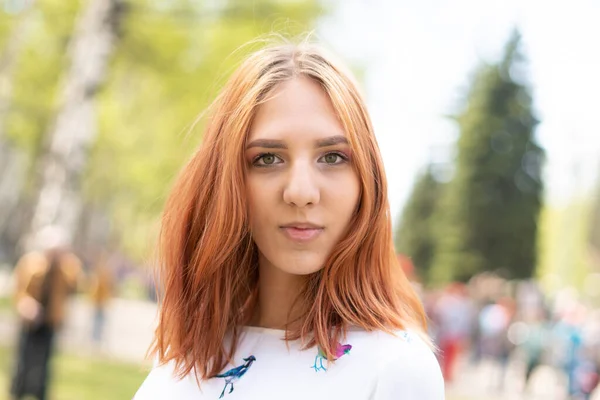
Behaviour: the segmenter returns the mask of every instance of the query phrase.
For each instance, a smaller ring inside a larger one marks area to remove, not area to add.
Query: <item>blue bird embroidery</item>
[[[408,343],[410,343],[412,342],[412,338],[409,334],[409,333],[405,331],[401,331],[403,332],[400,332],[400,336]]]
[[[252,355],[247,358],[244,358],[245,363],[242,365],[231,369],[222,374],[216,375],[216,377],[221,378],[225,378],[225,385],[219,399],[223,398],[228,385],[230,386],[229,394],[233,392],[234,388],[233,384],[239,380],[247,371],[252,364],[257,359]]]
[[[319,345],[318,349],[317,354],[315,358],[314,365],[310,368],[312,368],[317,372],[320,370],[327,371],[326,367],[323,366],[323,362],[326,358],[326,354],[323,351]],[[345,344],[343,345],[338,343],[335,356],[334,361],[338,359],[344,355],[349,353],[352,348],[351,344]]]

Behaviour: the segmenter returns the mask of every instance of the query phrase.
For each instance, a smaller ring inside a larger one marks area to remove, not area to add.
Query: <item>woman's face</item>
[[[289,274],[304,275],[318,271],[323,267],[326,259],[345,232],[359,201],[360,187],[358,176],[353,166],[351,151],[343,128],[327,95],[316,82],[304,77],[299,77],[278,85],[270,94],[267,101],[259,106],[250,132],[245,154],[248,167],[247,180],[247,190],[252,236],[258,248],[260,265],[274,267]]]

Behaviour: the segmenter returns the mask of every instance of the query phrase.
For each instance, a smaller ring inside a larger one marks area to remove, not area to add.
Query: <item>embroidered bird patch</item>
[[[408,332],[404,331],[402,331],[401,333],[400,331],[400,335],[407,343],[411,343],[412,342],[412,338],[410,334]]]
[[[326,367],[324,367],[323,362],[326,358],[326,354],[323,351],[319,345],[317,354],[315,358],[314,365],[310,368],[312,368],[317,372],[320,370],[327,371]],[[334,361],[340,358],[344,355],[349,353],[352,348],[351,344],[345,344],[343,345],[338,343],[336,348]]]
[[[257,359],[252,355],[247,358],[242,359],[245,363],[242,365],[231,369],[223,373],[215,376],[217,377],[225,379],[225,385],[219,399],[223,398],[226,390],[229,385],[230,387],[228,394],[234,392],[234,383],[238,381],[247,371],[255,360]]]

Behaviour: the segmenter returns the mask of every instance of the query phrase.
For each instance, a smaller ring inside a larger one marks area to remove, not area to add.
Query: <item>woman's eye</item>
[[[273,154],[268,153],[259,156],[256,158],[254,164],[260,166],[268,166],[272,165],[279,164],[281,160],[277,156]]]
[[[275,156],[270,154],[262,157],[262,159],[263,163],[269,165],[269,164],[273,164],[275,161]]]
[[[335,153],[330,153],[323,156],[322,159],[326,164],[339,164],[344,161],[345,161],[345,158],[340,155],[341,154]]]

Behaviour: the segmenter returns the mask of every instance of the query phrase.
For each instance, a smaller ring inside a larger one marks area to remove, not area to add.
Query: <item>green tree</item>
[[[436,255],[432,267],[432,278],[441,282],[454,279],[465,280],[482,271],[503,271],[508,278],[526,278],[531,276],[536,266],[536,247],[537,227],[542,198],[541,169],[545,152],[536,144],[534,133],[537,121],[532,112],[532,99],[529,88],[524,78],[525,61],[520,49],[520,35],[516,30],[505,47],[504,56],[498,64],[482,66],[475,76],[463,110],[456,119],[460,129],[455,174],[438,209],[438,215]]]
[[[421,279],[425,281],[429,281],[429,274],[435,250],[435,238],[434,234],[435,224],[435,211],[443,189],[443,183],[437,180],[432,170],[433,166],[428,166],[425,172],[417,178],[410,197],[403,210],[396,233],[395,242],[397,251],[411,258],[417,272]]]

